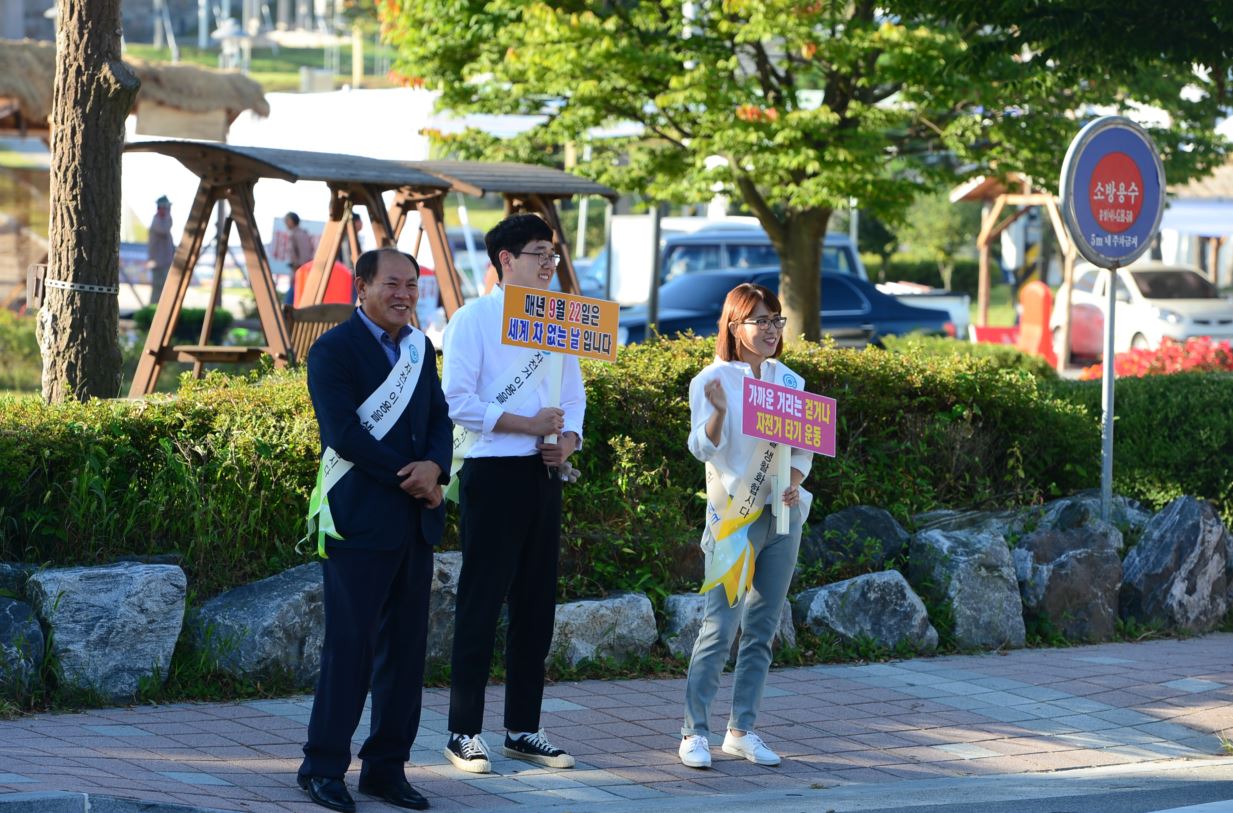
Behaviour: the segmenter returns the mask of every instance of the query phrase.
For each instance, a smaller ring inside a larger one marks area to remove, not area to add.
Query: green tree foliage
[[[980,227],[980,207],[973,203],[952,204],[944,192],[918,196],[909,207],[904,226],[899,235],[910,247],[911,253],[936,262],[944,288],[951,291],[956,256],[962,249],[973,247]]]
[[[359,28],[363,33],[368,34],[376,32],[379,28],[379,15],[376,0],[342,0],[339,4],[339,10],[342,17],[350,26]]]
[[[1203,74],[1199,83],[1215,102],[1227,106],[1233,103],[1233,86],[1228,82],[1233,62],[1233,4],[1226,0],[1188,0],[1178,3],[1163,3],[1152,0],[1050,0],[1041,3],[1018,0],[949,0],[941,4],[926,0],[894,4],[910,13],[940,9],[954,24],[994,27],[1008,39],[1012,48],[1027,48],[1056,68],[1073,76],[1102,76],[1135,75],[1144,71],[1160,70],[1168,74],[1189,74],[1193,65]]]
[[[1098,104],[1117,110],[1136,100],[1163,106],[1173,117],[1173,130],[1158,136],[1167,160],[1187,173],[1216,161],[1213,103],[1180,101],[1179,90],[1191,80],[1186,71],[1164,71],[1153,61],[1083,77],[1055,71],[1050,60],[1030,58],[1030,43],[1007,36],[1006,26],[976,20],[976,3],[851,0],[643,0],[393,0],[380,6],[388,37],[399,48],[401,72],[442,91],[441,105],[455,111],[541,115],[544,122],[495,151],[489,138],[485,155],[553,158],[550,145],[582,140],[595,131],[633,124],[636,134],[591,140],[593,158],[578,169],[619,189],[660,201],[699,201],[721,190],[740,201],[760,219],[782,260],[782,289],[790,336],[819,337],[819,244],[833,210],[853,198],[874,215],[900,213],[918,192],[953,180],[953,159],[969,162],[973,172],[1013,168],[1043,179],[1057,178],[1065,147],[1077,128],[1074,113]]]

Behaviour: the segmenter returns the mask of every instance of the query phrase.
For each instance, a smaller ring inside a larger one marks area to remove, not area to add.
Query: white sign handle
[[[776,490],[773,496],[772,504],[776,510],[773,512],[776,518],[776,533],[780,535],[787,534],[790,529],[790,510],[783,500],[783,492],[791,485],[791,449],[785,445],[779,444],[776,456],[776,471],[775,484]]]
[[[564,355],[560,353],[550,353],[546,361],[547,367],[546,380],[548,387],[548,400],[546,407],[560,407],[563,370]],[[544,437],[545,444],[555,444],[557,440],[557,434]]]

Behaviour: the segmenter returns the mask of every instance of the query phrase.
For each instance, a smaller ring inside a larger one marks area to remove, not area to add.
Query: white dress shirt
[[[725,361],[717,358],[692,379],[690,386],[691,429],[688,440],[688,449],[699,461],[712,463],[720,474],[724,489],[731,495],[761,439],[745,435],[742,430],[743,378],[754,376],[750,365],[740,361]],[[727,403],[727,411],[722,425],[719,444],[712,443],[706,432],[706,425],[716,410],[704,393],[704,387],[714,379],[720,380]],[[789,465],[807,477],[811,468],[813,453],[792,447]],[[807,515],[812,496],[802,485],[800,492],[802,515]],[[776,360],[769,360],[763,364],[764,377],[770,372],[765,365],[778,364],[803,383],[803,378]],[[770,502],[773,495],[767,488],[765,501]],[[779,490],[779,497],[789,485],[784,483]]]
[[[495,401],[483,401],[479,396],[510,370],[522,366],[534,351],[527,348],[502,344],[504,299],[504,287],[496,286],[491,293],[472,301],[457,311],[446,327],[443,340],[443,388],[452,421],[481,435],[466,454],[466,458],[489,457],[516,457],[537,455],[539,438],[523,434],[495,431],[495,424],[507,410]],[[564,431],[576,432],[581,443],[586,400],[578,357],[564,354],[560,406],[564,412]],[[511,414],[528,417],[536,415],[548,402],[548,383],[546,377]]]

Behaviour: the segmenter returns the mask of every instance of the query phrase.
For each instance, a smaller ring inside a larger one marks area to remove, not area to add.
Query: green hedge
[[[981,359],[999,369],[1022,370],[1041,380],[1054,380],[1058,378],[1056,370],[1042,357],[1022,352],[1013,346],[989,343],[977,343],[944,337],[932,337],[911,334],[906,336],[885,336],[880,338],[886,348],[893,351],[918,357],[925,356],[936,356],[949,357],[957,354]]]
[[[183,340],[194,342],[199,341],[206,311],[200,308],[182,308],[173,335]],[[216,308],[211,326],[210,341],[215,344],[221,343],[234,320],[232,313],[222,308]],[[156,310],[156,305],[148,305],[134,312],[133,317],[134,322],[143,335],[149,332]]]
[[[186,379],[176,398],[45,406],[34,398],[0,398],[0,560],[93,563],[128,554],[180,553],[199,596],[276,572],[306,558],[295,550],[318,453],[316,428],[301,371],[242,377],[211,374],[203,383]],[[854,504],[880,504],[904,521],[915,512],[946,506],[986,506],[1029,502],[1092,486],[1099,480],[1098,429],[1081,408],[1060,401],[1032,375],[975,358],[831,349],[814,345],[787,354],[786,361],[805,376],[810,389],[838,399],[838,457],[817,459],[807,485],[816,497],[813,517]],[[703,467],[686,452],[688,381],[713,357],[713,341],[691,338],[623,348],[616,364],[587,363],[586,450],[577,459],[585,478],[567,489],[562,571],[565,596],[593,595],[616,589],[641,589],[655,596],[696,585]]]
[[[1233,526],[1233,383],[1233,375],[1226,373],[1185,373],[1116,380],[1114,402],[1115,416],[1113,478],[1115,492],[1139,499],[1153,508],[1159,508],[1178,496],[1187,495],[1213,501],[1226,525]],[[1084,407],[1094,422],[1100,422],[1102,382],[1058,382],[1052,385],[1060,396]]]
[[[280,373],[259,379],[211,374],[203,383],[186,378],[178,397],[156,396],[141,402],[97,401],[47,406],[32,396],[0,396],[0,560],[63,563],[107,562],[121,554],[180,553],[196,589],[208,593],[269,575],[304,559],[293,551],[318,452],[316,428],[302,375]]]
[[[880,505],[905,521],[912,513],[945,506],[986,506],[1034,501],[1092,485],[1098,475],[1098,434],[1093,424],[1074,406],[1060,402],[1031,375],[970,357],[918,356],[872,351],[835,350],[813,345],[787,354],[784,361],[805,376],[809,389],[838,399],[838,438],[836,459],[817,458],[806,486],[815,494],[814,518],[856,504]],[[587,453],[579,459],[586,477],[570,497],[573,560],[587,563],[602,586],[679,589],[696,566],[703,469],[684,449],[688,426],[687,383],[714,355],[710,340],[686,339],[625,348],[617,365],[588,365]]]
[[[4,308],[0,308],[0,390],[38,390],[41,385],[42,362],[35,330],[35,318],[29,315],[19,316]]]

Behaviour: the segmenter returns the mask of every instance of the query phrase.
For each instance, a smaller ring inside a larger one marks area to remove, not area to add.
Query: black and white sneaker
[[[479,734],[471,735],[451,734],[443,753],[458,769],[471,773],[488,773],[492,771],[488,748]]]
[[[548,739],[541,728],[538,732],[521,734],[516,738],[507,733],[502,750],[503,754],[509,757],[522,760],[553,768],[573,768],[576,760],[562,749],[554,746]]]

